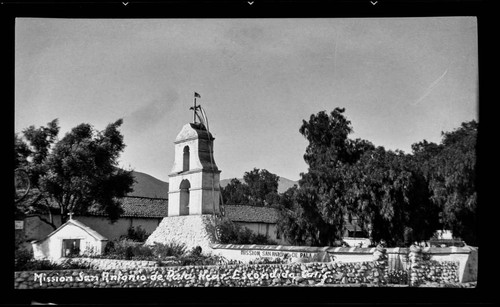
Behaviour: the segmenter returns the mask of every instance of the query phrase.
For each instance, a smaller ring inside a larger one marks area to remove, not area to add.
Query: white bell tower
[[[215,227],[216,219],[215,214],[220,215],[219,201],[220,197],[220,173],[214,161],[213,154],[213,136],[209,133],[207,116],[201,106],[196,106],[196,97],[200,98],[199,94],[195,93],[194,105],[191,109],[194,113],[194,123],[185,124],[174,141],[175,158],[173,167],[169,176],[168,216],[163,219],[153,233],[148,238],[144,244],[150,245],[156,242],[165,244],[173,241],[185,244],[188,249],[199,246],[204,251],[210,251],[212,244],[217,242]],[[197,116],[201,123],[195,123]],[[203,115],[199,117],[198,111]]]
[[[185,125],[175,139],[175,158],[173,167],[169,176],[169,197],[168,216],[219,214],[220,184],[219,186],[220,173],[213,159],[213,137],[203,124],[197,123],[190,123]]]

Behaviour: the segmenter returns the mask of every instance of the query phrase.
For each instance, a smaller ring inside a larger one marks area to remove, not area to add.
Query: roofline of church
[[[143,196],[131,195],[127,195],[125,196],[117,199],[126,198],[135,198],[144,199],[161,200],[168,200],[168,197],[153,197]]]

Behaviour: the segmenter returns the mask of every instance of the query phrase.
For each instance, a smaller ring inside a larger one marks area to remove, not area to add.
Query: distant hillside
[[[134,171],[133,175],[136,181],[133,187],[134,191],[128,194],[130,196],[138,196],[156,198],[168,198],[168,193],[169,183],[165,182],[145,173]],[[286,178],[280,177],[279,180],[278,192],[281,193],[285,192],[287,189],[298,183],[297,181],[293,181]],[[221,187],[225,187],[232,179],[224,179],[220,181]],[[241,181],[244,180],[241,178],[237,178]]]
[[[157,198],[168,198],[168,190],[169,184],[156,178],[144,173],[134,171],[133,175],[136,181],[133,187],[134,191],[127,195],[133,196],[137,196]]]
[[[278,183],[278,193],[282,193],[289,189],[291,187],[296,184],[298,185],[298,181],[293,181],[289,179],[281,177],[280,176]],[[220,181],[220,185],[221,187],[225,187],[231,180],[232,179],[224,179]],[[243,179],[242,178],[238,178],[238,180],[243,181]]]

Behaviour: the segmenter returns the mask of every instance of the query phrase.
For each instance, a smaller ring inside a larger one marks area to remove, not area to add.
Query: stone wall
[[[456,280],[461,283],[466,282],[477,281],[477,268],[478,248],[466,246],[461,248],[457,247],[436,248],[434,247],[420,248],[387,248],[385,252],[388,258],[388,270],[397,281],[411,278],[405,275],[411,270],[413,264],[416,278],[422,282],[433,281],[433,278],[425,278],[421,277],[427,272],[437,278],[435,271],[417,269],[417,265],[424,267],[436,267],[439,272],[446,273],[450,282]],[[259,245],[246,245],[212,244],[213,252],[226,258],[240,261],[247,263],[259,258],[288,258],[293,262],[311,262],[320,257],[321,254],[327,254],[327,261],[331,261],[347,263],[354,263],[371,261],[377,248],[339,247],[316,247],[271,245],[267,246]],[[414,255],[411,250],[417,251],[418,256]],[[432,265],[425,262],[432,261]],[[457,272],[452,274],[453,269]]]
[[[390,270],[386,248],[379,246],[373,249],[372,260],[359,262],[343,262],[326,259],[321,262],[302,263],[298,262],[279,264],[238,264],[214,266],[164,266],[158,267],[158,263],[151,261],[133,261],[102,259],[75,258],[74,261],[91,264],[94,268],[90,270],[35,271],[31,272],[15,272],[15,289],[60,288],[165,287],[208,287],[231,286],[243,287],[252,286],[311,286],[350,285],[381,286],[393,284],[403,284],[413,286],[432,283],[439,285],[458,283],[458,262],[429,260],[423,258],[422,249],[410,248],[409,267],[405,270]],[[323,249],[316,254],[327,254]]]
[[[434,254],[440,254],[439,261],[432,258],[432,250],[413,246],[408,249],[392,249],[393,261],[400,261],[404,252],[408,252],[404,267],[390,264],[389,249],[382,247],[359,249],[354,255],[358,258],[370,256],[369,260],[356,262],[350,261],[344,262],[334,258],[339,252],[346,254],[349,249],[310,247],[284,246],[278,247],[250,245],[213,245],[213,250],[222,249],[238,251],[240,255],[250,253],[253,258],[258,251],[258,258],[272,257],[277,258],[284,258],[291,262],[279,264],[250,264],[246,263],[214,266],[169,266],[167,262],[160,265],[155,261],[143,261],[81,258],[74,258],[73,261],[89,264],[94,268],[90,270],[79,270],[15,272],[15,289],[55,288],[166,287],[209,287],[232,286],[242,287],[253,286],[309,286],[348,285],[381,286],[399,284],[413,286],[444,286],[462,282],[460,262],[444,260],[447,250],[434,251]],[[474,260],[467,260],[467,266],[477,260],[477,248]],[[305,263],[296,260],[304,259]],[[452,255],[448,259],[457,258]],[[464,253],[465,249],[458,251]]]
[[[211,227],[213,216],[211,215],[187,215],[185,216],[171,216],[164,218],[160,224],[152,234],[148,238],[145,244],[150,245],[154,244],[154,242],[163,243],[163,244],[173,242],[184,243],[189,250],[197,246],[201,247],[204,253],[211,251],[210,245],[215,242],[214,234]]]
[[[15,289],[56,288],[71,288],[156,287],[206,287],[229,286],[279,286],[347,284],[387,285],[387,277],[386,264],[383,260],[358,263],[313,263],[233,265],[221,266],[182,266],[133,269],[101,270],[78,270],[15,272]]]
[[[411,246],[409,249],[409,274],[410,276],[409,281],[410,285],[419,285],[425,283],[455,283],[459,282],[459,272],[460,262],[456,261],[438,261],[430,259],[432,256],[427,248],[427,254],[421,247],[415,246]]]

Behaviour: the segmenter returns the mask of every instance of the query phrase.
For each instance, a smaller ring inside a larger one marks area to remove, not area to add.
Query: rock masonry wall
[[[417,286],[426,283],[435,283],[442,284],[455,283],[459,282],[458,269],[459,271],[459,263],[454,261],[445,261],[425,260],[424,255],[421,248],[417,246],[411,246],[409,252],[410,267],[409,270],[409,283],[413,286]]]
[[[150,235],[145,243],[147,245],[151,245],[155,242],[166,244],[171,242],[184,243],[188,250],[197,246],[201,247],[203,252],[211,251],[210,244],[215,243],[214,235],[211,230],[212,220],[212,215],[187,215],[185,216],[173,216],[164,218],[154,232]]]
[[[371,285],[387,285],[387,273],[384,261],[372,261],[374,262],[352,263],[260,264],[247,265],[164,267],[133,269],[101,270],[78,270],[15,272],[15,289],[76,288],[92,288],[161,287],[207,287],[238,286],[242,287],[253,286],[285,286],[365,283]]]
[[[86,270],[76,269],[72,270],[48,271],[15,272],[15,289],[76,288],[86,288],[189,287],[213,287],[236,286],[242,287],[263,286],[309,286],[338,285],[351,286],[356,284],[370,286],[385,286],[391,284],[408,284],[413,287],[428,283],[443,284],[454,283],[458,281],[458,263],[448,261],[440,262],[432,260],[424,260],[421,250],[417,248],[410,249],[410,265],[408,270],[390,271],[388,265],[388,260],[385,248],[378,246],[374,252],[372,261],[354,262],[321,262],[277,264],[240,264],[216,266],[176,266],[158,267],[156,262],[148,261],[122,261],[102,259],[89,259],[97,269]]]

